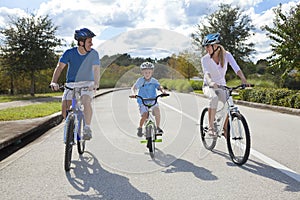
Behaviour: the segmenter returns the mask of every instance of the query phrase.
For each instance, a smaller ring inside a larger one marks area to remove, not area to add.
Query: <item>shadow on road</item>
[[[219,179],[208,170],[202,167],[195,166],[194,164],[185,160],[181,159],[179,159],[169,154],[164,154],[161,150],[157,149],[156,150],[155,159],[152,160],[161,166],[167,167],[169,168],[163,171],[165,173],[188,172],[192,172],[195,176],[196,177],[202,180],[211,181]]]
[[[244,165],[240,166],[237,165],[233,163],[230,159],[229,154],[217,150],[213,150],[213,152],[224,157],[228,159],[227,165],[231,167],[239,167],[247,171],[256,175],[271,179],[272,180],[282,183],[286,185],[285,190],[285,191],[294,192],[298,192],[300,191],[300,187],[299,182],[286,175],[275,168],[272,167],[263,163],[249,159],[248,160]],[[273,172],[276,171],[278,172]]]
[[[139,191],[130,184],[128,178],[115,174],[109,172],[102,168],[97,159],[93,154],[89,152],[85,152],[78,161],[72,161],[73,169],[66,173],[66,176],[71,185],[77,190],[85,194],[75,195],[67,195],[72,199],[135,199],[139,200],[142,199],[148,200],[153,198],[147,194]]]

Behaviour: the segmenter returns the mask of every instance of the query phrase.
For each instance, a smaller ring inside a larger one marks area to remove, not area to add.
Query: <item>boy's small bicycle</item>
[[[232,96],[232,92],[237,89],[245,89],[246,85],[242,84],[235,87],[219,86],[219,89],[225,90],[226,94],[226,101],[221,109],[217,110],[214,122],[214,130],[218,136],[216,137],[208,134],[209,126],[208,109],[207,107],[203,109],[200,120],[200,129],[201,139],[203,144],[205,148],[209,150],[213,150],[216,145],[217,138],[222,136],[222,135],[226,138],[228,151],[232,161],[238,165],[243,165],[248,159],[250,152],[250,147],[251,143],[249,127],[245,118],[240,112],[237,107],[233,102]]]
[[[80,101],[81,97],[81,91],[87,90],[90,88],[86,87],[76,87],[72,88],[65,86],[61,86],[72,91],[72,104],[69,110],[67,110],[67,116],[65,121],[64,130],[65,153],[65,157],[64,164],[65,171],[69,171],[70,169],[72,155],[72,151],[73,145],[77,145],[77,149],[79,154],[81,155],[84,153],[85,147],[85,140],[83,140],[83,128],[85,125],[85,119],[83,111],[83,106]]]
[[[138,95],[132,96],[129,97],[132,98],[139,98],[141,99],[143,104],[148,108],[148,119],[145,121],[144,126],[145,133],[144,133],[146,140],[142,140],[141,143],[146,143],[150,154],[151,158],[154,158],[155,154],[155,143],[158,142],[162,142],[162,139],[158,139],[157,136],[161,136],[161,134],[157,133],[157,129],[154,117],[153,118],[151,107],[152,107],[156,104],[159,97],[165,97],[170,95],[162,93],[154,98],[144,98]]]

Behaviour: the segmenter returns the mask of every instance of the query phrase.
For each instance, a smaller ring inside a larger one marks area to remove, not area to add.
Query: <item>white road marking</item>
[[[299,174],[291,169],[270,158],[263,154],[251,148],[251,150],[250,151],[253,156],[263,161],[272,167],[275,168],[281,172],[292,178],[297,181],[300,182],[300,174]],[[167,107],[173,110],[194,121],[197,123],[199,120],[180,110],[163,102],[160,102],[160,104],[162,104]]]

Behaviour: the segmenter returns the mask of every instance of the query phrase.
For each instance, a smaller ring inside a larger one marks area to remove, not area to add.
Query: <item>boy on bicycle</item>
[[[158,80],[152,77],[154,69],[154,64],[150,62],[145,62],[140,65],[141,72],[143,76],[143,77],[138,78],[134,85],[133,85],[131,89],[132,93],[131,97],[135,97],[136,96],[136,92],[138,89],[138,95],[142,97],[143,98],[155,98],[157,95],[156,90],[160,90],[162,93],[166,93],[165,91],[158,81]],[[142,127],[148,117],[148,109],[144,104],[143,106],[142,100],[138,98],[137,103],[139,104],[139,108],[141,116],[141,118],[139,124],[137,135],[141,138],[143,134],[142,131]],[[152,108],[156,123],[158,133],[162,135],[163,131],[160,127],[160,111],[158,103],[152,107]]]
[[[92,116],[92,106],[91,104],[94,92],[99,86],[100,74],[100,61],[98,53],[95,49],[92,48],[92,39],[95,35],[93,32],[86,28],[84,28],[75,31],[74,38],[78,42],[78,46],[72,48],[65,51],[61,57],[54,71],[52,79],[50,86],[51,86],[52,90],[59,90],[59,86],[57,82],[60,75],[64,68],[68,65],[68,69],[66,79],[66,86],[71,88],[76,87],[88,87],[88,90],[82,91],[81,95],[81,100],[84,107],[84,114],[86,122],[85,126],[83,129],[83,140],[90,140],[92,137],[92,132],[90,127]],[[69,89],[65,89],[62,99],[62,114],[65,120],[67,113],[67,109],[71,106],[72,93]]]

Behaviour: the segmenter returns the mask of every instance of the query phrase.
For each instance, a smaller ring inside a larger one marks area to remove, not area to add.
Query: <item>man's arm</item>
[[[59,89],[59,87],[57,83],[58,80],[61,74],[61,73],[66,65],[65,63],[59,62],[58,63],[53,73],[52,79],[50,84],[53,91],[54,89],[55,91]]]

